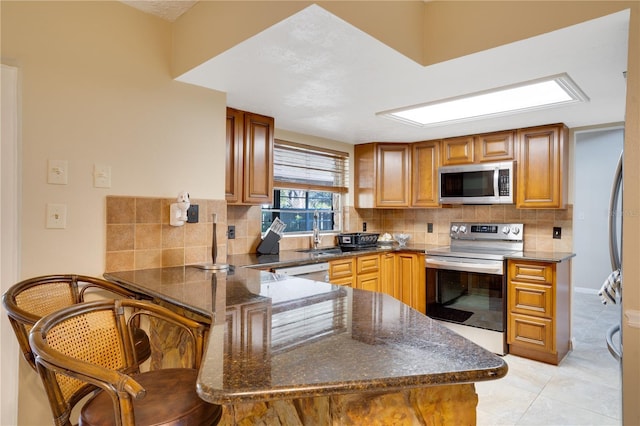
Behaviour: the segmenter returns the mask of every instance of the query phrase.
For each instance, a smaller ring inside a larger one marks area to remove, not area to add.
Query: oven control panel
[[[524,225],[521,223],[480,223],[452,222],[450,228],[450,235],[451,239],[466,240],[506,240],[521,241],[523,238],[523,229]]]

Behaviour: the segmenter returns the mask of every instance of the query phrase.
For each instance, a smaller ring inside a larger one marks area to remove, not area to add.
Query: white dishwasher
[[[296,276],[302,278],[316,281],[329,282],[329,277],[328,273],[329,269],[329,262],[322,262],[318,263],[287,267],[277,268],[272,269],[274,273]]]

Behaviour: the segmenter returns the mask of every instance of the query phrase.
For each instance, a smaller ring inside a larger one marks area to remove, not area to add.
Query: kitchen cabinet
[[[442,166],[489,162],[508,161],[514,159],[514,147],[515,131],[505,131],[443,139],[442,142],[442,152],[443,150],[442,162]]]
[[[568,128],[562,124],[544,126],[517,130],[517,175],[516,208],[565,208],[568,186]]]
[[[440,141],[425,141],[411,144],[412,153],[412,157],[411,202],[411,207],[438,207],[439,203],[438,180],[437,175],[440,158]]]
[[[474,137],[472,136],[466,136],[443,139],[441,143],[442,147],[442,165],[444,166],[466,164],[474,163]]]
[[[396,278],[396,267],[397,255],[392,252],[389,252],[381,254],[380,275],[380,291],[393,297],[400,300],[400,286],[398,281]]]
[[[509,353],[556,365],[566,356],[570,349],[570,260],[557,263],[520,260],[508,260],[508,301],[507,342],[509,346]]]
[[[404,303],[426,315],[426,284],[425,255],[418,253],[401,252],[396,254],[396,281],[400,291],[400,295],[399,299]]]
[[[437,172],[440,150],[439,141],[426,141],[412,144],[400,143],[378,143],[362,144],[354,146],[355,208],[396,208],[419,207],[438,207]]]
[[[355,208],[389,208],[408,207],[410,200],[410,163],[411,153],[409,144],[375,143],[357,145],[354,147]]]
[[[329,281],[334,284],[345,285],[351,287],[355,287],[355,258],[348,258],[346,259],[338,259],[329,261]]]
[[[380,254],[374,254],[372,255],[367,255],[359,256],[355,259],[356,263],[356,288],[371,291],[380,291]]]
[[[506,131],[504,132],[497,132],[479,135],[474,137],[474,142],[475,160],[477,163],[507,161],[514,160],[514,147],[515,131]]]
[[[226,143],[225,198],[229,204],[268,204],[272,202],[273,196],[273,168],[274,118],[230,108],[227,108]]]

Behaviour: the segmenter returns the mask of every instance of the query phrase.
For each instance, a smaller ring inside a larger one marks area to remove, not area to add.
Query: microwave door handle
[[[497,200],[498,199],[500,194],[499,189],[499,175],[500,177],[499,169],[497,166],[494,170],[493,182],[494,190],[494,196]]]

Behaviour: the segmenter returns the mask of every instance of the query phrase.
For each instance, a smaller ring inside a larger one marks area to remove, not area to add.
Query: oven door
[[[506,320],[506,280],[504,272],[504,260],[492,260],[431,256],[427,256],[426,262],[427,288],[427,315],[433,318],[447,322],[504,333]]]

